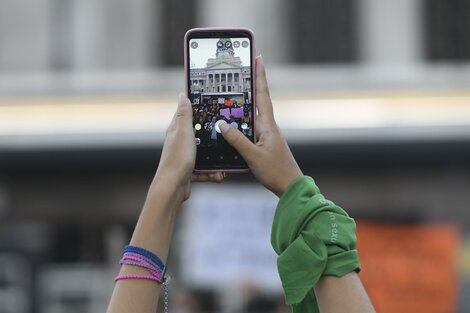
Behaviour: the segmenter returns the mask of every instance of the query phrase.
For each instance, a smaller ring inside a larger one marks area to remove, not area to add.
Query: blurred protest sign
[[[457,269],[457,264],[460,236],[458,228],[448,225],[421,224],[417,225],[376,223],[359,221],[357,225],[358,247],[362,268],[360,276],[371,299],[378,313],[430,313],[455,312],[457,304]]]
[[[181,277],[188,284],[209,287],[225,286],[229,284],[242,284],[246,282],[254,283],[265,288],[281,290],[281,285],[276,265],[277,257],[270,243],[270,233],[273,218],[278,199],[263,187],[250,184],[245,185],[224,183],[223,185],[197,186],[193,188],[191,196],[186,205],[185,220],[182,228],[181,259]]]

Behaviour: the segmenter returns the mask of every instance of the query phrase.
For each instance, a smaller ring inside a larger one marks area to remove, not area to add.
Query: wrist
[[[275,192],[278,197],[281,198],[284,193],[295,180],[300,177],[304,175],[303,174],[299,169],[298,171],[293,173],[290,175],[286,175],[282,181],[283,182],[280,182],[277,192]]]
[[[157,173],[154,178],[151,184],[149,189],[148,198],[149,198],[160,203],[165,203],[165,206],[169,209],[176,209],[184,202],[185,198],[185,189],[182,183],[173,175],[165,175],[165,173]]]

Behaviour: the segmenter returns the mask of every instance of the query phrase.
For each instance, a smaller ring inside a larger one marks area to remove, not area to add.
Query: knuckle
[[[178,109],[178,111],[176,113],[176,118],[179,119],[184,118],[186,115],[184,111],[180,109]]]
[[[184,119],[190,117],[192,113],[191,111],[188,111],[186,107],[181,107],[179,108],[178,108],[175,114],[175,119],[178,120]]]

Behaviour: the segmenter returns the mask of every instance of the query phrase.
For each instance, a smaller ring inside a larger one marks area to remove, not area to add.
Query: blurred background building
[[[363,280],[379,312],[470,312],[470,214],[468,198],[470,187],[470,0],[293,0],[228,1],[224,0],[0,0],[0,313],[103,312],[107,306],[122,247],[129,239],[158,162],[165,131],[175,108],[177,94],[184,89],[183,62],[183,35],[188,28],[204,26],[245,26],[253,29],[267,68],[276,118],[305,174],[314,176],[325,195],[358,219],[359,250],[364,264]],[[275,255],[269,248],[269,230],[276,199],[247,175],[234,175],[220,186],[196,186],[191,200],[185,204],[176,232],[169,262],[173,279],[172,302],[173,312],[286,312],[275,266]],[[216,237],[222,228],[231,236]],[[233,217],[246,216],[241,225]],[[208,261],[211,266],[193,268]],[[234,249],[223,249],[229,241]]]

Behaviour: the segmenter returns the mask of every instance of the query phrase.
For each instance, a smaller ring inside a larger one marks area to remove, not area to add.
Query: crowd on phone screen
[[[248,105],[239,105],[235,100],[229,107],[224,104],[218,103],[209,104],[201,106],[193,106],[193,124],[195,127],[195,137],[200,139],[202,144],[206,146],[220,145],[224,145],[224,141],[222,135],[215,130],[215,123],[219,120],[223,120],[234,127],[238,128],[241,132],[247,136],[252,136],[252,131],[250,115],[250,109]],[[228,108],[233,109],[243,107],[243,117],[236,117],[231,114],[227,117],[224,115],[220,114],[220,110]],[[201,126],[196,127],[197,123]],[[246,123],[245,127],[241,126]]]

